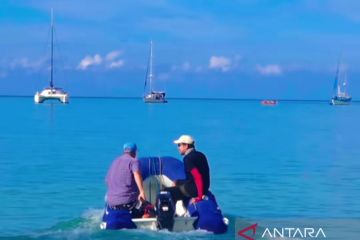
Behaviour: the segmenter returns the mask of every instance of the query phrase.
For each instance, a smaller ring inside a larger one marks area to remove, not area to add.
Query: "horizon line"
[[[300,101],[307,102],[328,102],[331,100],[327,99],[298,99],[276,98],[232,98],[200,97],[172,97],[166,99],[173,100],[210,100],[231,101],[253,101],[272,100],[283,101],[294,102],[298,101],[299,103]],[[98,99],[141,99],[144,97],[124,96],[71,96],[71,98],[79,99],[83,98]],[[1,98],[31,98],[34,96],[30,95],[0,95]],[[360,102],[360,100],[352,100],[352,102]]]

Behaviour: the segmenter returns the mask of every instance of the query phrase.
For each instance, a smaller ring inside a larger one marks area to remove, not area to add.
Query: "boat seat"
[[[173,181],[168,178],[167,176],[163,175],[153,175],[148,177],[143,181],[143,185],[146,198],[151,204],[155,205],[156,203],[157,194],[164,188],[166,187],[170,187],[174,186],[174,185]],[[185,216],[187,212],[187,210],[182,200],[180,200],[176,202],[175,207],[175,214],[178,216]]]

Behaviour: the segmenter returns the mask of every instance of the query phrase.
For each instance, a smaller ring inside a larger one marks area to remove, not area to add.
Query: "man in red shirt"
[[[176,180],[174,187],[165,188],[164,190],[170,192],[174,201],[180,200],[184,200],[186,203],[190,198],[194,198],[195,202],[201,201],[206,194],[208,193],[210,185],[210,178],[209,167],[207,159],[205,155],[195,149],[195,141],[191,136],[187,135],[183,135],[173,142],[178,145],[179,152],[183,157],[184,167],[186,179]]]

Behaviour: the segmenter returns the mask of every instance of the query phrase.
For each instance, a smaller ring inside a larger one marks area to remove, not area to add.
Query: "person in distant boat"
[[[107,207],[112,210],[129,210],[133,217],[139,217],[135,207],[139,201],[146,201],[143,186],[143,181],[142,176],[140,170],[140,162],[136,159],[137,147],[135,143],[125,143],[123,146],[123,155],[114,160],[106,176],[105,180],[108,188],[106,198]]]
[[[184,156],[183,160],[186,179],[178,180],[174,182],[175,186],[163,189],[170,192],[172,197],[175,202],[178,200],[183,200],[185,203],[189,201],[189,199],[193,198],[192,202],[193,201],[198,202],[202,200],[209,191],[210,183],[210,174],[208,162],[206,156],[200,152],[195,149],[195,141],[191,136],[187,135],[183,135],[173,142],[178,146],[179,153]]]

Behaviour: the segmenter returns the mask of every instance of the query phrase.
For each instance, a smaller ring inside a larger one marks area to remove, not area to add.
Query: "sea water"
[[[65,105],[55,102],[46,102],[42,104],[34,104],[32,98],[2,97],[0,104],[0,239],[202,239],[235,239],[237,230],[235,224],[238,219],[282,218],[315,219],[360,219],[360,104],[355,102],[348,106],[330,106],[327,102],[315,101],[280,101],[277,106],[262,106],[259,101],[172,99],[166,104],[146,104],[140,99],[102,98],[72,98],[70,104]],[[211,188],[223,212],[230,220],[230,229],[225,235],[213,235],[199,231],[184,233],[154,232],[143,230],[105,231],[99,229],[106,190],[104,177],[113,159],[121,153],[123,142],[135,141],[139,148],[138,156],[171,156],[181,158],[173,141],[182,134],[190,134],[195,138],[197,149],[205,153],[208,158],[211,169]]]

